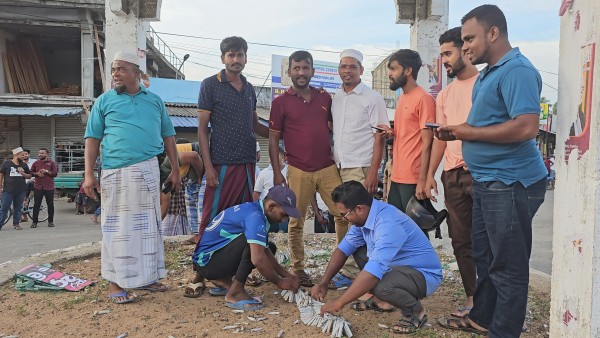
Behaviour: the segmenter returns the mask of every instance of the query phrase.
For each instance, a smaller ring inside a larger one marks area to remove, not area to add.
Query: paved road
[[[88,215],[74,215],[74,204],[56,200],[55,205],[56,212],[55,219],[56,228],[48,228],[45,223],[40,223],[36,229],[29,228],[30,222],[22,224],[24,230],[18,231],[13,229],[9,221],[0,232],[0,264],[9,260],[29,255],[72,246],[101,239],[100,227],[91,221]],[[546,199],[534,219],[533,247],[531,261],[531,267],[547,274],[551,274],[552,250],[552,228],[554,191],[547,191]],[[443,234],[444,240],[431,240],[435,247],[442,245],[448,250],[452,251],[445,225]],[[440,200],[443,200],[443,192],[440,190]],[[305,222],[312,227],[312,221]]]
[[[37,228],[34,229],[30,228],[31,220],[25,223],[21,223],[23,230],[18,231],[13,229],[12,224],[12,219],[4,226],[0,232],[0,264],[7,261],[29,255],[72,246],[88,242],[97,241],[101,239],[100,227],[92,222],[88,215],[75,215],[75,207],[74,203],[66,203],[65,201],[55,200],[55,207],[54,228],[48,228],[46,222],[39,223]]]

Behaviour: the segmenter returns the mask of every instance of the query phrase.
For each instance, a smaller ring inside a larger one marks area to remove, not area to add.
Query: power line
[[[551,86],[544,82],[541,82],[548,87],[553,89],[557,91],[558,91],[558,89],[552,86]]]
[[[248,44],[259,45],[264,46],[284,48],[295,49],[299,50],[299,49],[315,51],[323,52],[328,53],[333,53],[338,54],[342,51],[336,51],[319,49],[307,48],[298,47],[282,45],[273,44],[247,41]],[[184,37],[198,39],[216,41],[220,41],[223,39],[198,36],[189,35],[172,33],[160,32],[155,33],[173,36]],[[383,55],[363,54],[364,56],[379,57],[383,56],[387,57],[389,55]]]
[[[544,71],[546,70],[536,69],[540,72],[546,73],[550,74],[559,76],[558,75],[560,74],[554,72]]]

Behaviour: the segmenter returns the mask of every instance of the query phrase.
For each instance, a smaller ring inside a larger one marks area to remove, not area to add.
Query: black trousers
[[[382,300],[398,308],[404,316],[410,316],[415,313],[419,312],[424,308],[419,300],[426,297],[427,288],[425,279],[422,273],[408,266],[393,266],[390,271],[386,273],[372,291],[373,295]],[[366,245],[356,251],[353,256],[359,268],[362,270],[368,261]]]
[[[54,198],[54,190],[42,190],[34,189],[34,200],[33,219],[33,223],[37,223],[38,221],[39,212],[42,201],[42,197],[46,199],[46,203],[48,210],[48,223],[53,223],[54,211],[53,196]]]
[[[235,280],[241,283],[245,283],[250,274],[255,267],[252,263],[251,258],[250,246],[247,242],[245,235],[242,234],[224,247],[216,251],[212,256],[208,264],[203,267],[196,265],[196,269],[203,278],[210,280],[217,280],[230,278],[235,276]],[[269,249],[274,255],[277,249],[275,243],[269,242]]]

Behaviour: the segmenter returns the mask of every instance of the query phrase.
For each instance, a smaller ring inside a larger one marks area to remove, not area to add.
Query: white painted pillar
[[[94,96],[94,48],[93,25],[93,21],[91,18],[91,14],[89,10],[82,10],[81,16],[81,70],[82,68],[81,77],[81,96],[90,98]]]
[[[441,34],[448,30],[449,0],[432,0],[428,1],[416,1],[416,11],[415,20],[411,27],[410,40],[410,49],[417,51],[420,55],[423,62],[423,66],[418,73],[417,83],[436,98],[438,92],[446,85],[447,75],[441,64],[439,38]]]
[[[137,12],[138,1],[131,0],[106,1],[105,11],[106,21],[105,31],[106,41],[105,53],[106,57],[105,64],[105,75],[107,87],[105,90],[109,90],[113,87],[110,72],[112,60],[116,52],[120,50],[127,50],[133,52],[137,52],[140,59],[139,65],[142,71],[146,72],[146,32],[149,28],[149,23],[143,19],[138,17],[133,13]],[[122,3],[130,2],[128,7],[123,9]],[[160,1],[158,1],[158,10],[160,10]],[[143,1],[139,3],[143,6]]]
[[[553,246],[552,295],[550,317],[550,337],[600,337],[600,191],[599,187],[600,163],[600,70],[600,2],[596,0],[575,0],[569,6],[567,1],[562,1],[559,74],[558,121],[556,152],[557,182],[555,192]]]

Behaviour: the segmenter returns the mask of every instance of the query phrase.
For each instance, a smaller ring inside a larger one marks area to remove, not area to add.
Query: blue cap
[[[286,214],[294,218],[301,218],[301,213],[296,207],[296,195],[292,190],[287,187],[280,185],[278,185],[271,188],[268,193],[266,197],[270,199],[282,207]]]

